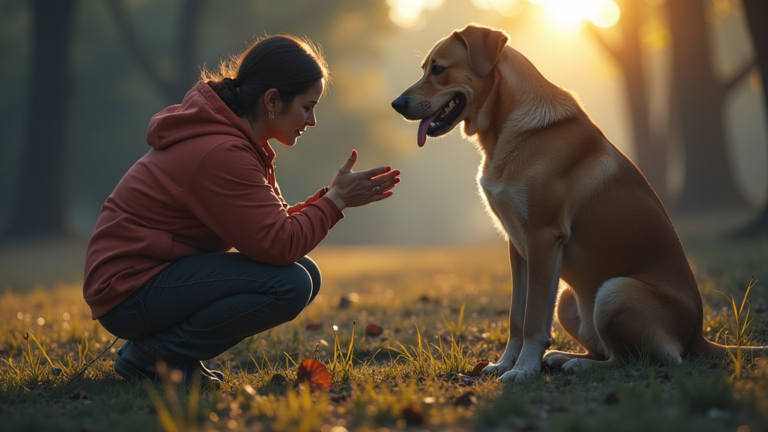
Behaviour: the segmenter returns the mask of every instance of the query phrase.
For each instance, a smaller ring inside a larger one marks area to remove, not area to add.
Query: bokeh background
[[[463,140],[457,130],[418,149],[415,123],[406,122],[390,108],[390,102],[421,76],[420,61],[437,40],[472,22],[502,29],[510,35],[509,43],[529,58],[549,80],[576,93],[585,108],[609,139],[641,168],[666,205],[684,238],[761,234],[768,226],[766,199],[768,195],[766,109],[758,55],[768,36],[750,28],[748,17],[767,12],[759,0],[551,0],[159,0],[0,0],[0,286],[20,287],[46,281],[67,282],[81,278],[85,246],[103,202],[129,167],[149,149],[144,137],[150,116],[178,101],[196,81],[201,67],[213,67],[230,53],[238,53],[260,36],[283,32],[305,36],[322,46],[334,79],[317,112],[318,125],[308,130],[293,149],[274,142],[278,180],[288,202],[300,201],[328,183],[353,148],[361,154],[356,169],[386,164],[402,169],[402,181],[391,200],[349,211],[322,245],[433,246],[472,246],[501,243],[479,199],[475,179],[480,157],[473,145]]]

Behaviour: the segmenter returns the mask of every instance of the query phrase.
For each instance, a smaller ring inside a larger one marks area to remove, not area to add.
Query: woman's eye
[[[433,65],[432,72],[433,75],[440,75],[445,69],[445,67],[437,65]]]

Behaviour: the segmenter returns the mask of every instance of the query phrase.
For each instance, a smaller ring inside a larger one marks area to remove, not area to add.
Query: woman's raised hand
[[[333,200],[342,211],[346,207],[357,207],[385,199],[393,195],[392,189],[399,181],[400,170],[393,170],[388,166],[381,166],[362,171],[353,172],[352,168],[357,159],[357,152],[353,150],[351,155],[338,171],[330,185],[330,190],[326,196]]]

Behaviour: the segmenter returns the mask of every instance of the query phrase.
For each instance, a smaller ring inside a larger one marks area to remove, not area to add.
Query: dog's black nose
[[[397,112],[403,114],[406,109],[407,109],[408,103],[408,98],[404,96],[400,96],[394,100],[391,105]]]

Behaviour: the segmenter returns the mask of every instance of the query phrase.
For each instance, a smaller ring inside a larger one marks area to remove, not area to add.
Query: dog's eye
[[[437,65],[433,65],[432,70],[432,75],[440,75],[445,69],[445,67]]]

